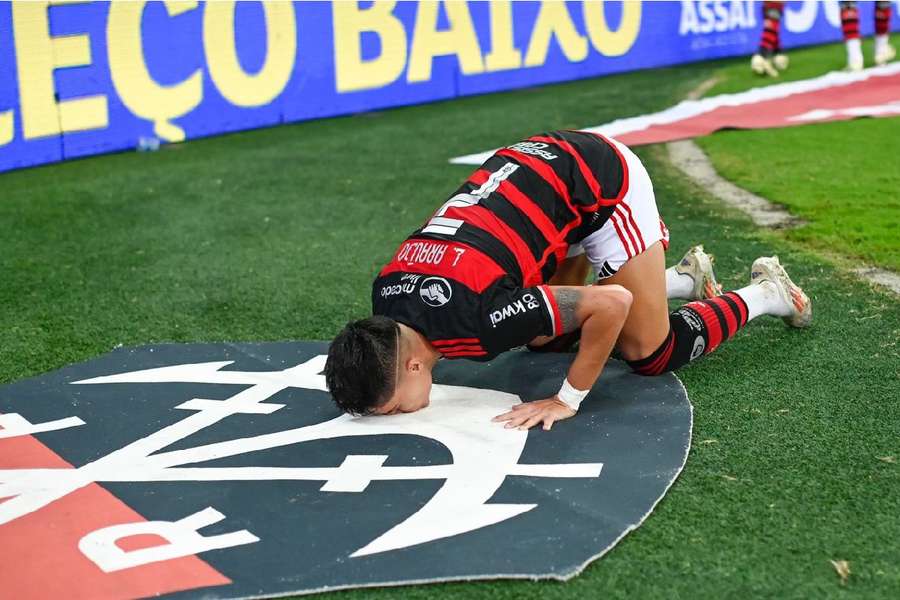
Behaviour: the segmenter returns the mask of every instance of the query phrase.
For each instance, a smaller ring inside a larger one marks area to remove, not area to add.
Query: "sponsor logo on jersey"
[[[386,298],[391,296],[404,294],[404,295],[413,293],[416,289],[416,285],[422,277],[421,275],[405,274],[400,277],[400,283],[382,286],[380,293],[381,297]]]
[[[549,148],[548,144],[539,142],[519,142],[508,147],[509,149],[523,153],[538,156],[549,161],[557,158],[558,156],[544,149]]]
[[[540,304],[535,296],[530,293],[526,293],[520,299],[513,302],[500,309],[491,312],[489,316],[491,323],[494,328],[504,320],[510,317],[538,308]]]
[[[383,286],[380,293],[381,297],[386,298],[395,295],[408,294],[412,293],[416,289],[414,284],[408,283],[406,284],[398,284]]]
[[[432,307],[439,307],[448,303],[452,296],[452,289],[449,283],[445,278],[439,277],[428,277],[422,281],[419,291],[420,297],[424,303]]]

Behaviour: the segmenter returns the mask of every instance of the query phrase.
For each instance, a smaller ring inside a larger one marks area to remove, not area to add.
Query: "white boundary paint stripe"
[[[872,68],[857,72],[834,72],[815,78],[757,88],[734,94],[725,94],[698,100],[686,100],[672,107],[656,113],[620,119],[601,125],[582,129],[586,131],[613,137],[646,129],[650,126],[668,124],[710,112],[721,107],[734,106],[782,98],[792,95],[852,84],[874,77],[892,75],[900,73],[900,63],[892,63],[884,66]],[[496,151],[497,149],[453,158],[449,162],[455,164],[467,164],[480,165]]]

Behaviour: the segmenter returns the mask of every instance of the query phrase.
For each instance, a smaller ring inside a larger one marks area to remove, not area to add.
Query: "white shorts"
[[[598,230],[577,244],[570,245],[567,258],[585,253],[599,280],[614,275],[628,260],[640,254],[657,241],[662,241],[664,247],[668,247],[669,233],[658,212],[651,180],[641,161],[628,147],[613,139],[607,138],[619,151],[624,158],[627,171],[628,189],[607,222]]]

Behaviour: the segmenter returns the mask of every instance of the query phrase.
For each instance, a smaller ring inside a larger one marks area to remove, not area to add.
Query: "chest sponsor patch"
[[[571,357],[512,351],[489,363],[450,361],[438,365],[430,406],[420,412],[391,416],[352,417],[338,413],[325,389],[322,372],[327,344],[320,342],[252,344],[181,344],[120,348],[98,358],[0,388],[0,569],[4,597],[128,598],[171,594],[180,598],[236,598],[285,595],[360,586],[507,577],[567,579],[577,573],[645,519],[682,469],[690,442],[692,412],[683,388],[673,375],[650,378],[633,375],[620,363],[612,361],[576,417],[556,424],[551,432],[507,430],[489,419],[525,399],[547,397],[557,389]]]

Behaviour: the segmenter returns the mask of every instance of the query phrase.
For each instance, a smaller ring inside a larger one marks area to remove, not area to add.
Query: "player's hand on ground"
[[[577,413],[555,396],[547,399],[523,403],[513,406],[511,411],[497,416],[492,419],[495,423],[506,421],[505,428],[517,428],[521,430],[526,430],[542,422],[544,430],[550,430],[554,422],[572,417]]]

